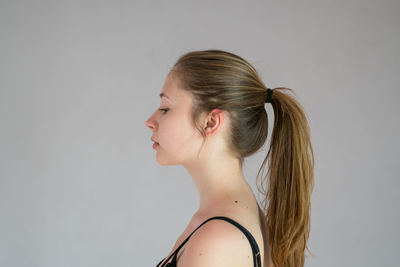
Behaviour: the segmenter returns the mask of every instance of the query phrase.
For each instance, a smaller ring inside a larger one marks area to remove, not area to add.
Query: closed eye
[[[163,115],[166,114],[169,109],[170,108],[167,108],[163,109],[158,109],[164,113],[162,113]]]

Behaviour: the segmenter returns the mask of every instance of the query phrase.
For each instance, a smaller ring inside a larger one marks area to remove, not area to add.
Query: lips
[[[151,141],[152,141],[157,144],[159,144],[157,141],[152,138],[151,137]]]

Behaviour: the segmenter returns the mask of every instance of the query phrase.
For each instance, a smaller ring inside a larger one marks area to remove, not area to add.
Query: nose
[[[154,115],[155,111],[150,117],[151,118],[149,118],[145,121],[145,125],[151,130],[155,130],[155,127],[156,123],[153,117],[154,117]]]

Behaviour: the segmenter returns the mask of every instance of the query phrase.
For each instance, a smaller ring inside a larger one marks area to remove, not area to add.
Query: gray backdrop
[[[335,1],[115,1],[29,1],[1,0],[0,8],[0,266],[76,267],[97,266],[154,266],[167,255],[198,206],[198,195],[191,178],[182,166],[161,166],[156,162],[149,129],[143,123],[159,105],[159,93],[169,69],[180,55],[191,50],[222,49],[236,53],[255,65],[268,87],[286,86],[294,89],[309,118],[316,160],[314,191],[312,197],[312,227],[309,246],[315,257],[307,257],[305,266],[398,266],[397,254],[400,248],[399,211],[400,192],[398,171],[400,142],[399,112],[400,38],[400,0],[375,1],[357,0]],[[267,148],[245,162],[245,176],[256,192],[256,174]],[[274,118],[271,107],[267,105],[271,126]]]

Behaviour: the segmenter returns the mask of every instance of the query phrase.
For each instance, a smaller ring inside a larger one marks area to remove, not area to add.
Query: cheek
[[[164,142],[164,146],[178,151],[181,150],[187,150],[187,146],[191,146],[196,143],[194,139],[198,138],[196,132],[197,130],[193,128],[193,126],[189,123],[188,118],[184,117],[171,117],[171,119],[165,118],[159,126],[160,139],[159,141],[162,146]]]
[[[158,134],[159,132],[159,139],[160,144],[168,145],[169,146],[172,144],[177,142],[182,139],[183,134],[184,136],[185,128],[183,122],[181,119],[170,116],[171,117],[167,117],[163,118],[162,122],[159,123]]]

